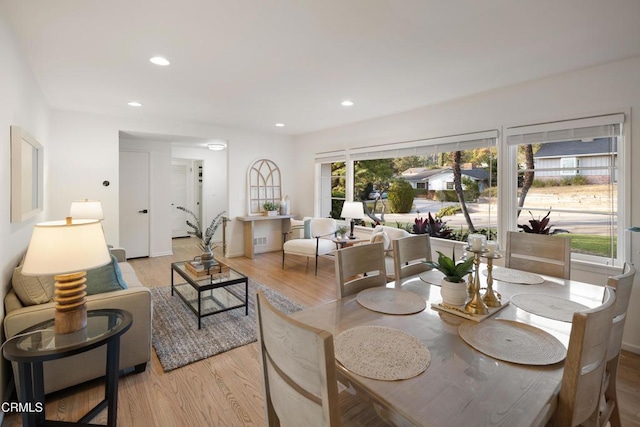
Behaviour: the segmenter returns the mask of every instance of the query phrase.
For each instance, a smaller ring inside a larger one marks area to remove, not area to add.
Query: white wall
[[[582,117],[631,109],[630,124],[640,123],[640,57],[627,60],[497,90],[447,103],[301,136],[296,138],[296,160],[299,206],[305,206],[305,212],[312,212],[314,201],[314,192],[301,190],[314,187],[314,175],[308,172],[313,170],[313,155],[318,152],[444,136],[495,129],[501,130],[505,127]],[[640,277],[637,277],[632,295],[624,337],[625,348],[640,353]],[[572,278],[602,285],[614,270],[582,265],[573,265]],[[640,224],[640,187],[632,185],[640,181],[640,169],[634,168],[631,172],[631,224]],[[640,132],[631,135],[631,163],[640,165]],[[634,261],[640,261],[637,250],[640,246],[640,236],[633,235]]]
[[[119,131],[204,138],[221,138],[228,141],[227,191],[229,200],[228,211],[230,218],[246,215],[246,175],[249,165],[257,158],[271,158],[280,166],[286,183],[293,186],[293,143],[291,137],[228,128],[162,120],[135,120],[69,111],[54,110],[52,115],[51,136],[52,149],[50,174],[52,178],[49,191],[55,196],[51,210],[54,217],[65,217],[72,200],[85,198],[101,200],[105,214],[104,228],[107,239],[113,245],[119,245],[118,194]],[[242,227],[235,227],[235,220],[230,223],[228,230],[229,241],[228,252],[232,255],[242,254]],[[168,189],[166,205],[161,208],[164,216],[159,220],[166,225],[169,234],[162,239],[170,244],[170,193]],[[167,245],[163,243],[156,246],[157,253],[162,253]],[[163,194],[157,193],[155,199],[164,204]],[[109,188],[102,185],[104,180],[111,181]],[[170,178],[170,161],[166,167]],[[170,180],[163,184],[169,189]]]
[[[33,74],[21,52],[7,23],[0,12],[0,61],[1,67],[0,80],[0,159],[0,212],[0,266],[2,281],[0,296],[3,300],[9,287],[10,279],[13,269],[18,263],[28,245],[33,225],[47,218],[49,194],[45,191],[45,204],[43,213],[22,223],[12,224],[10,220],[10,181],[10,125],[21,126],[44,146],[45,174],[45,188],[48,182],[50,144],[49,146],[49,109]],[[7,363],[1,363],[0,368],[0,401],[6,401],[4,388],[11,374]],[[4,318],[4,304],[0,304],[0,318]],[[0,425],[5,415],[0,413]]]

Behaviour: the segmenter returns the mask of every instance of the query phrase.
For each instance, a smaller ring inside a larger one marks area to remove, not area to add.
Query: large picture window
[[[343,157],[327,156],[323,158],[316,157],[320,179],[320,212],[338,218],[340,211],[338,207],[345,200],[359,200],[364,202],[369,214],[368,223],[379,223],[411,229],[417,217],[427,218],[428,214],[440,217],[454,233],[446,237],[465,238],[469,230],[488,229],[495,231],[497,224],[496,212],[497,202],[496,180],[497,174],[497,130],[377,146],[347,149]],[[403,200],[409,197],[408,203],[399,203],[396,196],[400,193],[399,186],[404,186]],[[462,204],[458,192],[463,196]]]
[[[618,207],[623,196],[619,188],[618,160],[622,146],[622,132],[623,114],[507,129],[507,133],[516,185],[512,187],[512,230],[519,225],[529,225],[530,220],[542,219],[549,213],[550,233],[561,234],[570,237],[572,244],[572,258],[613,265],[624,250],[621,228],[622,221]]]

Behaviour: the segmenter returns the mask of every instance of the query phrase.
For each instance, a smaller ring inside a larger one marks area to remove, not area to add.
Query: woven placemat
[[[334,338],[335,358],[348,370],[359,375],[369,378],[389,381],[406,379],[414,377],[426,370],[430,363],[431,358],[429,350],[416,338],[400,330],[392,328],[377,326],[358,326],[342,332]]]
[[[492,271],[492,276],[494,280],[501,281],[518,284],[525,284],[529,285],[540,284],[544,283],[544,279],[540,276],[536,274],[508,268],[494,268]],[[486,276],[488,275],[488,271],[486,269],[482,272]]]
[[[530,313],[544,317],[565,322],[572,322],[573,314],[577,311],[588,309],[585,305],[560,297],[542,294],[530,294],[522,293],[511,296],[511,301],[520,308]]]
[[[391,288],[376,287],[364,290],[358,293],[356,299],[359,304],[370,310],[387,314],[400,315],[413,314],[423,311],[426,307],[426,301],[420,296],[412,292]]]
[[[459,326],[458,331],[462,339],[475,349],[493,358],[513,363],[529,365],[548,365],[560,362],[566,357],[566,350],[562,343],[550,334],[538,328],[519,322],[502,319],[489,319],[480,323],[466,321]]]

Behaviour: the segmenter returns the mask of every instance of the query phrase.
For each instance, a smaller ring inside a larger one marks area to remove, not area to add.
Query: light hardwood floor
[[[118,422],[119,427],[140,426],[264,426],[262,389],[256,344],[250,344],[169,372],[164,373],[154,351],[150,364],[144,373],[131,375],[121,378],[119,383]],[[272,288],[305,306],[310,306],[334,299],[336,294],[333,261],[321,258],[317,278],[313,273],[313,261],[308,264],[299,257],[288,257],[285,270],[281,270],[281,252],[259,254],[252,260],[242,257],[226,259],[217,257],[255,280]],[[74,422],[91,407],[101,400],[104,392],[100,380],[73,389],[48,396],[46,410],[48,418]],[[640,356],[625,351],[622,356],[618,382],[623,426],[640,426]],[[131,260],[139,278],[148,287],[168,286],[170,282],[170,263],[192,258],[200,253],[194,239],[175,239],[173,256]],[[5,414],[4,427],[21,426],[21,420],[17,414]],[[106,423],[106,410],[92,421],[98,423]]]

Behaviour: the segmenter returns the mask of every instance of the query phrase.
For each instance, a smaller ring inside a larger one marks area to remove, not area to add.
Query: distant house
[[[422,168],[410,168],[401,173],[402,177],[411,183],[412,187],[418,189],[422,189],[430,191],[449,190],[454,190],[454,180],[452,168],[440,168],[436,169]],[[471,179],[480,183],[479,187],[481,192],[488,182],[489,174],[485,169],[468,167],[461,169],[461,174]]]
[[[585,176],[590,183],[610,183],[610,167],[617,164],[617,140],[610,138],[597,138],[590,141],[583,141],[579,140],[555,142],[542,144],[540,148],[534,155],[535,178],[542,180],[560,179],[578,175]],[[615,183],[618,176],[614,176]],[[557,170],[562,167],[565,170]]]

